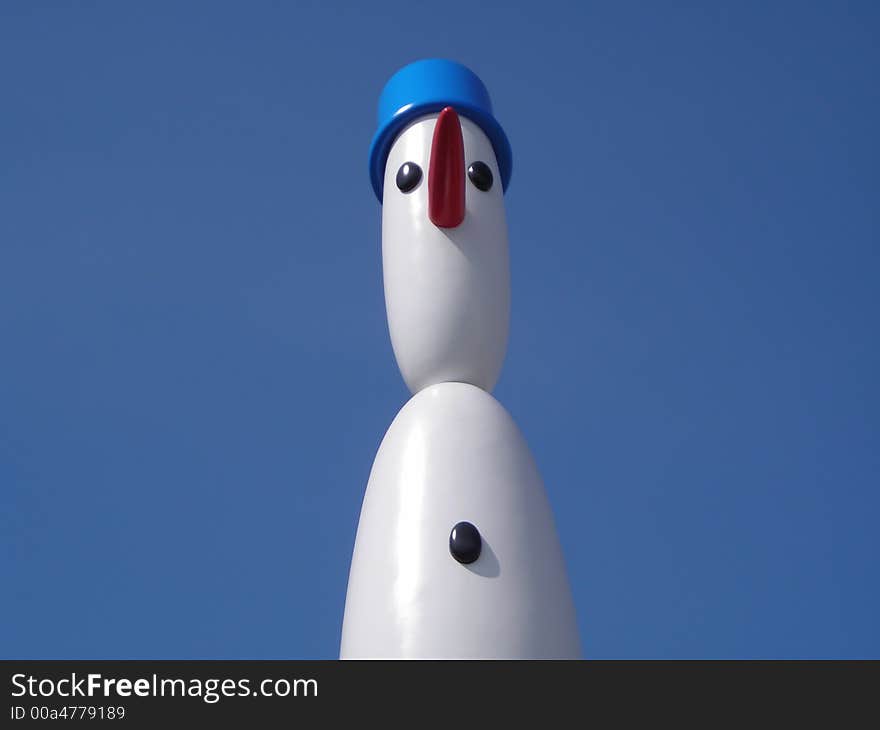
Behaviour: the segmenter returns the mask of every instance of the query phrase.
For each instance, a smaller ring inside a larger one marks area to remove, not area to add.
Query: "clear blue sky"
[[[448,56],[471,66],[485,81],[514,148],[514,172],[508,196],[514,302],[510,347],[496,396],[517,418],[544,475],[567,560],[588,657],[879,657],[880,467],[878,169],[880,11],[876,3],[493,3],[437,2],[309,3],[3,3],[0,23],[0,656],[27,658],[327,658],[336,657],[350,557],[364,487],[381,437],[408,395],[395,365],[385,323],[379,250],[379,208],[368,183],[366,157],[380,88],[397,67],[421,57]]]

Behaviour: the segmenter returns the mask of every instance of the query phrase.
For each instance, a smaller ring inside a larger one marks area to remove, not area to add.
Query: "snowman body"
[[[378,451],[364,498],[350,573],[341,649],[344,658],[578,658],[579,639],[562,556],[541,478],[523,437],[508,413],[492,396],[474,385],[450,382],[429,386],[415,395],[396,416]],[[465,519],[480,530],[482,550],[477,561],[464,566],[451,557],[448,545],[451,527]]]
[[[501,180],[506,176],[482,120],[476,112],[473,119],[449,106],[418,115],[395,133],[384,166],[382,234],[383,277],[390,335],[397,363],[413,396],[394,419],[379,448],[364,496],[349,575],[340,652],[341,658],[578,658],[581,650],[573,603],[553,517],[538,469],[523,437],[509,413],[489,394],[500,373],[507,345],[510,298],[508,238]],[[476,535],[476,549],[462,550],[461,535]]]

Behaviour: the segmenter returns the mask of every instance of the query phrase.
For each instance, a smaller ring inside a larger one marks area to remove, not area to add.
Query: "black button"
[[[477,161],[470,165],[468,169],[468,176],[472,183],[480,190],[485,192],[491,189],[493,182],[493,175],[491,170],[487,164],[481,161]]]
[[[478,530],[473,524],[464,521],[456,524],[451,531],[449,541],[449,548],[452,555],[458,562],[465,564],[472,563],[478,559],[481,553],[482,541]]]
[[[406,162],[399,168],[396,178],[396,183],[401,192],[408,193],[415,189],[421,180],[422,176],[422,170],[418,165],[412,162]]]

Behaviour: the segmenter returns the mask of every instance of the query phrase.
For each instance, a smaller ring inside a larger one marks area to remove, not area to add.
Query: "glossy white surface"
[[[580,645],[572,599],[554,523],[540,475],[522,435],[505,409],[489,393],[464,383],[444,383],[423,389],[404,406],[387,432],[375,460],[363,502],[350,573],[341,642],[341,658],[579,658]],[[474,564],[462,565],[451,556],[448,545],[451,528],[462,519],[473,523],[481,533],[484,549]]]
[[[490,391],[497,382],[506,351],[509,323],[510,293],[508,239],[501,181],[492,145],[482,130],[464,116],[460,116],[465,153],[465,168],[475,161],[484,161],[493,171],[494,183],[489,192],[480,191],[465,179],[466,211],[463,223],[454,228],[439,228],[429,221],[427,204],[429,160],[436,113],[413,122],[397,137],[386,162],[382,227],[382,248],[385,297],[391,339],[398,365],[410,391],[414,393],[431,384],[451,381],[468,382]],[[407,162],[416,162],[424,172],[420,185],[410,193],[401,193],[395,182],[399,167]]]

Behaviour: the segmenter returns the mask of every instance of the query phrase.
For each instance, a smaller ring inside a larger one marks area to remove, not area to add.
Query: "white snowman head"
[[[509,323],[510,293],[508,240],[503,194],[510,176],[510,145],[492,114],[487,92],[477,76],[455,62],[431,59],[406,66],[389,81],[380,99],[380,125],[371,150],[371,173],[376,194],[382,202],[382,250],[386,306],[393,349],[404,380],[413,393],[440,382],[465,382],[489,391],[497,382],[506,351]]]

